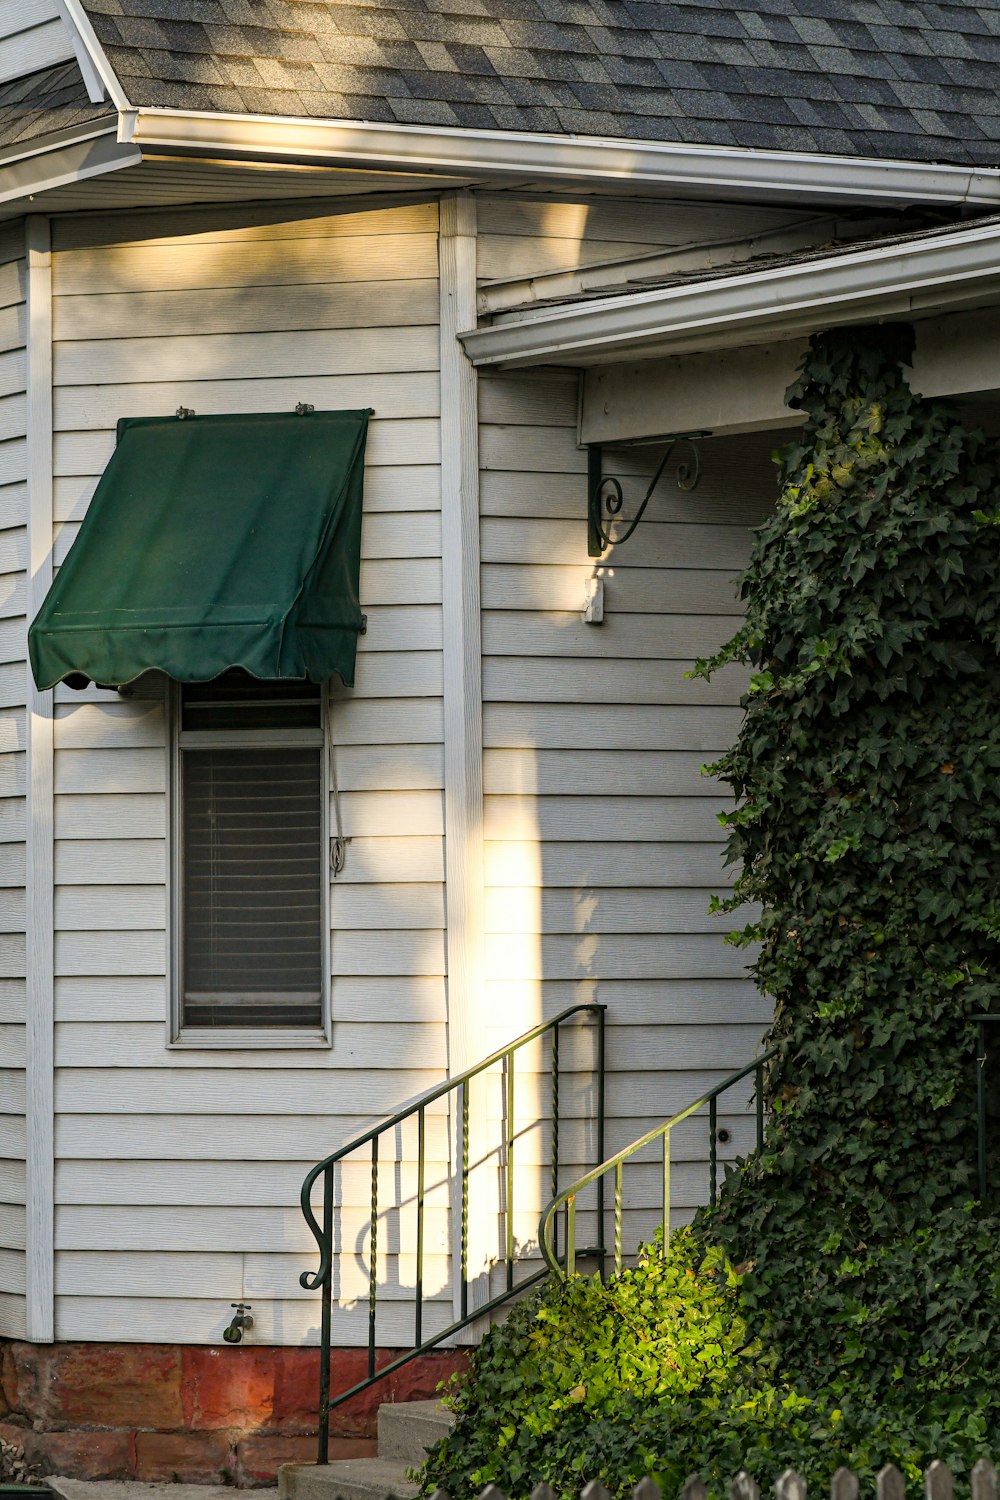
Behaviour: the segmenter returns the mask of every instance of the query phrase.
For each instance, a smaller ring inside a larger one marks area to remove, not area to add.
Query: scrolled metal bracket
[[[612,535],[611,527],[622,511],[625,497],[622,482],[618,477],[603,474],[603,450],[600,444],[591,444],[588,449],[588,555],[599,558],[609,549],[628,540],[635,531],[660,480],[667,468],[678,444],[683,443],[690,448],[691,458],[678,464],[675,476],[677,487],[684,491],[693,491],[701,478],[701,457],[699,441],[703,434],[680,434],[671,440],[633,517],[617,535]]]

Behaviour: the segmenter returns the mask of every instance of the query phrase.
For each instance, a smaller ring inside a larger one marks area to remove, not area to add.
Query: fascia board
[[[839,322],[858,314],[861,306],[869,316],[882,309],[896,317],[918,299],[921,307],[954,305],[968,301],[978,283],[983,287],[1000,276],[1000,224],[943,235],[902,246],[896,245],[757,272],[592,301],[586,304],[543,311],[465,333],[461,341],[474,364],[588,363],[595,359],[637,354],[646,346],[665,352],[672,345],[691,348],[694,335],[717,346],[746,342],[750,333],[786,337],[835,312]]]
[[[138,164],[142,156],[135,148],[123,147],[117,140],[114,124],[102,130],[49,144],[43,149],[0,160],[0,204],[9,204],[23,199],[27,208],[30,197],[38,197],[48,191],[112,171]],[[32,207],[37,211],[42,205],[35,203]]]
[[[123,136],[148,150],[241,159],[469,176],[493,179],[621,186],[653,192],[769,201],[1000,206],[1000,169],[882,161],[806,153],[774,152],[525,132],[492,131],[145,108],[136,108],[123,119]]]
[[[130,107],[128,99],[95,32],[81,0],[56,0],[62,18],[69,30],[90,98],[95,103],[108,98],[119,111]]]

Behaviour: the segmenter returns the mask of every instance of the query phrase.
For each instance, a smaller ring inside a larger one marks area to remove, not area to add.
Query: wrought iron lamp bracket
[[[610,529],[621,513],[624,503],[624,491],[621,479],[603,473],[603,449],[601,444],[588,445],[588,555],[599,558],[609,549],[628,540],[635,531],[660,480],[667,469],[678,443],[687,444],[692,457],[677,464],[675,479],[677,487],[684,491],[692,491],[701,478],[701,457],[699,441],[703,433],[679,434],[670,440],[666,450],[633,517],[616,536]]]

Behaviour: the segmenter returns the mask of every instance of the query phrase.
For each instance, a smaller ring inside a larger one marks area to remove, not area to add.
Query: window
[[[173,906],[174,1039],[188,1043],[236,1046],[324,1040],[327,962],[326,753],[322,689],[309,682],[261,682],[236,669],[206,683],[180,685],[176,691],[173,784]]]

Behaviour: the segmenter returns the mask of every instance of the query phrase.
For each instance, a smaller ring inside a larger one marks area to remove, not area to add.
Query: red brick
[[[228,1433],[197,1433],[183,1432],[171,1433],[139,1432],[136,1436],[136,1478],[145,1481],[169,1481],[219,1483],[228,1482],[233,1474],[234,1461],[232,1444]]]
[[[331,1412],[331,1432],[337,1434],[374,1436],[378,1406],[384,1402],[435,1397],[438,1385],[456,1369],[465,1369],[468,1356],[462,1351],[436,1351],[420,1357]],[[319,1357],[317,1350],[275,1349],[274,1402],[270,1425],[278,1431],[308,1433],[316,1430],[318,1403]],[[367,1351],[363,1349],[331,1350],[331,1392],[334,1396],[367,1377]],[[377,1368],[391,1362],[399,1353],[393,1350],[378,1350],[376,1356]]]
[[[13,1345],[12,1341],[4,1340],[0,1346],[0,1382],[8,1409],[16,1409],[17,1403],[17,1379]]]
[[[255,1430],[270,1422],[274,1405],[276,1358],[282,1350],[242,1345],[234,1348],[187,1346],[182,1351],[182,1391],[185,1426],[197,1430],[236,1429]]]
[[[305,1432],[315,1430],[317,1421],[320,1360],[318,1349],[301,1349],[277,1348],[272,1351],[274,1356],[274,1385],[273,1406],[270,1425],[283,1430]]]
[[[403,1366],[386,1380],[382,1399],[398,1402],[434,1398],[440,1394],[438,1387],[453,1373],[467,1368],[468,1355],[460,1350],[443,1351],[433,1351]]]
[[[132,1478],[132,1432],[46,1432],[24,1431],[23,1438],[25,1457],[43,1475],[57,1474],[87,1480]]]
[[[252,1487],[274,1483],[280,1465],[287,1463],[314,1463],[316,1456],[316,1436],[293,1435],[261,1432],[242,1439],[237,1448],[237,1482],[240,1487]],[[377,1445],[374,1439],[350,1437],[330,1439],[330,1456],[331,1460],[372,1457],[376,1455]]]
[[[49,1415],[49,1398],[50,1372],[56,1346],[13,1341],[5,1348],[4,1387],[11,1409],[23,1414],[31,1421],[40,1420],[45,1421]]]
[[[318,1409],[319,1355],[317,1350],[275,1349],[276,1362],[274,1407],[271,1425],[280,1431],[308,1433],[316,1430]],[[374,1436],[378,1405],[386,1399],[384,1383],[379,1383],[334,1410],[331,1417],[331,1431],[348,1435]],[[334,1397],[366,1378],[368,1371],[367,1349],[333,1349],[331,1353],[331,1393]],[[394,1355],[383,1349],[376,1354],[377,1367],[388,1363]]]
[[[51,1426],[95,1426],[115,1428],[148,1427],[171,1428],[183,1426],[180,1350],[175,1346],[104,1344],[69,1344],[57,1346],[58,1354],[51,1371],[47,1403]]]

